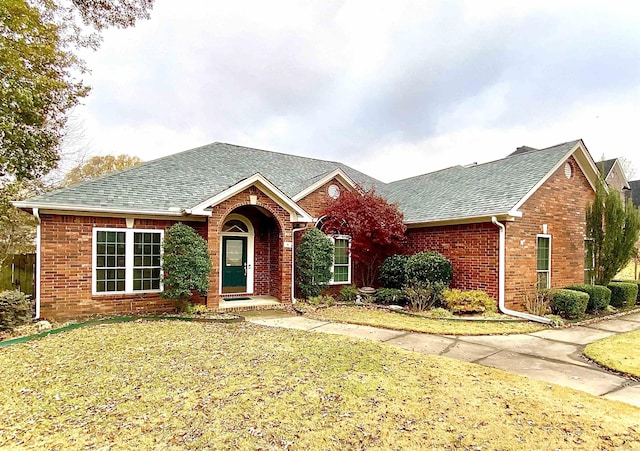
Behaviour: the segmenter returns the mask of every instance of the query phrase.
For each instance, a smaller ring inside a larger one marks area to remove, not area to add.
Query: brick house
[[[597,163],[597,166],[608,187],[621,193],[622,200],[626,198],[625,193],[631,190],[630,182],[628,180],[619,159],[615,158],[614,159],[604,160]]]
[[[174,305],[161,297],[162,283],[160,271],[161,245],[166,230],[178,221],[190,225],[207,241],[213,265],[209,292],[203,302],[215,309],[293,302],[295,292],[293,257],[296,242],[306,228],[314,227],[327,204],[344,190],[355,190],[358,185],[376,188],[379,194],[398,204],[407,225],[408,252],[435,249],[451,259],[455,271],[453,287],[485,290],[505,307],[523,311],[523,295],[540,286],[558,287],[584,280],[585,206],[592,199],[598,171],[583,142],[579,140],[544,149],[521,148],[504,159],[480,165],[460,166],[386,184],[343,164],[218,143],[167,156],[118,173],[15,203],[39,218],[37,274],[37,317],[58,318],[95,314],[159,311],[170,309]],[[335,236],[334,287],[355,282],[348,249],[349,237]]]

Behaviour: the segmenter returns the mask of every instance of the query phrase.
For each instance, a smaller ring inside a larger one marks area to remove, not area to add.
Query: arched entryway
[[[283,249],[281,228],[278,221],[269,210],[260,206],[246,205],[234,209],[224,220],[220,231],[219,272],[219,292],[223,299],[233,299],[239,295],[254,296],[270,296],[280,299],[282,294],[282,274]]]

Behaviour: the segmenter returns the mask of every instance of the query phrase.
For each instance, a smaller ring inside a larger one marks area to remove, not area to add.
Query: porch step
[[[250,299],[246,299],[234,301],[226,301],[222,299],[219,302],[219,307],[215,310],[220,313],[229,312],[236,312],[258,310],[266,310],[281,309],[285,306],[277,298],[270,296],[246,296]]]

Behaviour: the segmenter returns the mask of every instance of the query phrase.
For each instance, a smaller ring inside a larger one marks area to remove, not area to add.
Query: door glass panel
[[[242,257],[242,244],[243,244],[241,240],[226,240],[226,266],[243,266]]]

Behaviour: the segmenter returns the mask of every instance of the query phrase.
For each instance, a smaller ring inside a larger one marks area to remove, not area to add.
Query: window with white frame
[[[594,243],[593,238],[585,238],[584,243],[585,252],[584,257],[584,284],[594,284],[595,272],[594,270],[595,266]]]
[[[332,272],[332,277],[331,284],[346,284],[351,283],[351,266],[350,243],[350,236],[337,235],[339,236],[330,236],[334,244],[334,254]]]
[[[537,254],[537,289],[549,289],[551,286],[550,276],[551,258],[551,235],[538,235],[536,244]]]
[[[163,230],[107,229],[95,228],[93,240],[94,293],[132,293],[162,291],[161,276],[161,245],[163,237]]]

